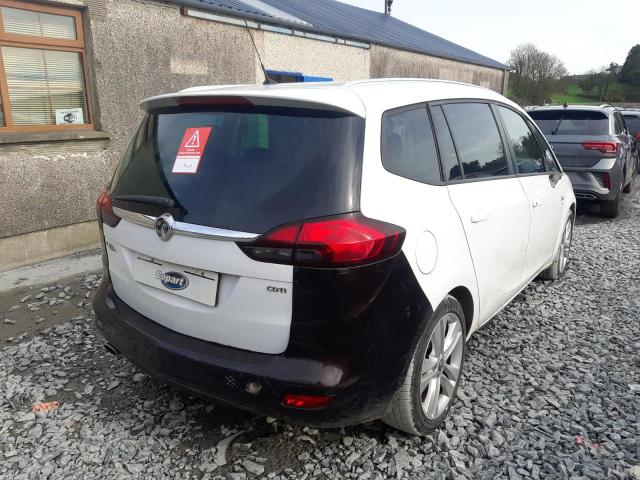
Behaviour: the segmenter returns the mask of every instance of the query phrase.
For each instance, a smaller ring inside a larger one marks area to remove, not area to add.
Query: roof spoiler
[[[260,89],[251,89],[243,90],[231,88],[222,88],[218,89],[196,89],[152,97],[144,100],[139,105],[143,110],[148,111],[160,108],[187,105],[221,105],[225,106],[236,105],[240,106],[244,105],[271,106],[303,108],[326,110],[356,115],[364,118],[366,113],[364,105],[358,96],[347,90],[333,90],[330,95],[324,94],[320,95],[311,88],[292,92],[286,89],[270,89],[269,91]]]

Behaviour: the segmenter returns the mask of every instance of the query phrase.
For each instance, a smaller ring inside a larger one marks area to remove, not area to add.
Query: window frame
[[[495,176],[475,178],[466,178],[463,165],[461,161],[459,148],[454,134],[450,126],[450,121],[447,116],[445,109],[442,109],[450,133],[461,171],[462,177],[458,179],[445,182],[448,184],[454,184],[487,181],[494,181],[518,177],[513,161],[509,144],[505,135],[501,124],[492,105],[498,104],[503,105],[503,104],[486,99],[468,98],[458,98],[456,99],[447,99],[428,102],[428,106],[439,106],[443,107],[450,104],[467,104],[471,103],[478,104],[484,104],[488,106],[495,123],[499,136],[505,150],[505,155],[509,171],[508,175]],[[438,140],[436,135],[436,146]]]
[[[91,93],[90,75],[88,69],[87,57],[83,19],[83,13],[80,9],[45,5],[25,2],[20,0],[0,0],[0,7],[5,7],[70,17],[74,19],[76,35],[76,40],[71,40],[29,35],[11,34],[5,33],[2,12],[0,8],[0,97],[2,101],[1,109],[4,115],[5,126],[0,128],[0,134],[4,132],[20,132],[61,131],[94,129],[94,117]],[[14,125],[2,50],[5,46],[10,47],[73,52],[78,53],[80,57],[84,87],[84,93],[87,110],[86,123],[73,125],[37,125]]]
[[[380,117],[380,158],[381,164],[385,171],[395,176],[409,180],[426,185],[438,186],[447,185],[443,179],[444,177],[437,136],[434,127],[430,109],[427,102],[420,102],[414,104],[397,107],[384,111]],[[423,181],[401,175],[388,169],[384,162],[383,156],[385,145],[385,138],[384,131],[386,117],[399,114],[406,112],[423,109],[427,112],[426,113],[432,133],[435,145],[436,159],[439,171],[440,180],[437,182],[431,182]]]

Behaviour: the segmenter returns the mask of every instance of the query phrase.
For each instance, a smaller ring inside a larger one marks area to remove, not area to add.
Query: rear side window
[[[437,153],[434,137],[426,107],[419,107],[414,109],[387,113],[383,114],[382,145],[382,159],[384,167],[390,172],[403,177],[425,183],[438,183],[441,179]]]
[[[532,173],[545,172],[544,158],[534,134],[525,121],[520,115],[512,110],[498,105],[497,109],[502,119],[507,134],[514,149],[516,167],[518,172],[523,174]]]
[[[557,109],[559,110],[551,110],[529,111],[530,117],[534,120],[545,135],[579,135],[583,136],[602,135],[609,135],[609,120],[604,112],[583,110]]]
[[[488,104],[474,103],[447,104],[443,108],[455,142],[462,165],[465,178],[477,178],[509,175],[510,173],[504,147],[494,117]]]
[[[450,181],[462,178],[461,170],[458,159],[448,126],[443,112],[441,106],[436,106],[431,108],[433,123],[436,134],[444,176],[446,181]]]
[[[631,134],[635,136],[639,131],[640,133],[640,116],[630,115],[624,115],[624,118],[626,122]]]
[[[614,114],[615,128],[615,134],[620,135],[624,134],[624,123],[620,115],[616,113]]]
[[[252,233],[263,233],[281,224],[309,218],[351,212],[359,209],[364,119],[351,115],[321,110],[274,107],[211,107],[183,107],[159,110],[148,115],[125,155],[112,182],[112,195],[115,206],[154,215],[159,213],[144,204],[117,197],[136,195],[164,197],[174,200],[175,206],[171,212],[177,221]],[[188,143],[200,143],[201,156],[195,173],[174,173],[179,152],[188,136]],[[200,131],[198,139],[190,137],[195,130]]]

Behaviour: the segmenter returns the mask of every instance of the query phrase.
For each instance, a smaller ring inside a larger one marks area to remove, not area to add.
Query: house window
[[[47,130],[78,128],[90,128],[92,121],[87,92],[86,54],[80,10],[47,6],[15,0],[0,0],[0,131]]]

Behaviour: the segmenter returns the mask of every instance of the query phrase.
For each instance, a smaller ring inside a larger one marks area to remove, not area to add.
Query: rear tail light
[[[605,154],[613,155],[617,155],[620,145],[618,142],[583,142],[582,145],[586,150],[591,150],[598,151]]]
[[[317,409],[325,407],[333,401],[333,397],[321,395],[321,396],[302,395],[290,394],[285,394],[282,403],[283,406],[301,409]]]
[[[119,217],[114,213],[110,193],[107,191],[103,191],[98,198],[96,203],[97,215],[98,220],[102,229],[102,223],[103,223],[113,228],[117,226],[120,221],[120,217]]]
[[[313,267],[349,267],[371,263],[392,257],[400,251],[406,233],[402,228],[383,222],[367,218],[358,213],[316,219],[278,227],[249,244],[239,244],[242,250],[253,260]]]

